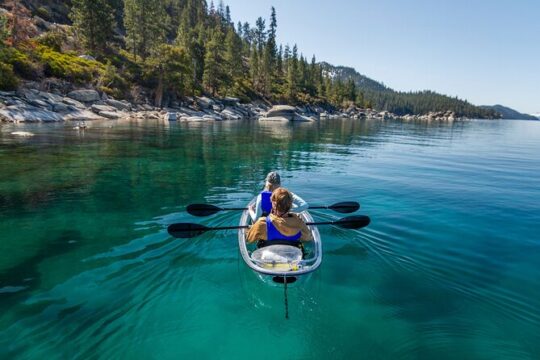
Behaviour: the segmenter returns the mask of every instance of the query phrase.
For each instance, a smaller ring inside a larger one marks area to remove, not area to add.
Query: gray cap
[[[280,175],[277,172],[273,171],[267,174],[266,181],[267,182],[274,185],[280,185],[281,183]]]

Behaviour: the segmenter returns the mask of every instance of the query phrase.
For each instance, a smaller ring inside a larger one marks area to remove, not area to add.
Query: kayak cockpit
[[[261,274],[285,277],[303,275],[315,271],[320,265],[322,261],[322,247],[320,235],[316,226],[308,226],[312,234],[314,240],[303,243],[304,247],[303,249],[293,246],[283,244],[266,246],[258,249],[256,244],[247,244],[246,239],[248,229],[239,229],[238,236],[239,247],[241,255],[245,263],[253,270]],[[251,225],[252,221],[248,210],[244,210],[242,214],[239,225],[244,226]],[[313,219],[307,210],[299,214],[304,222],[313,222]],[[253,199],[248,207],[255,203]]]

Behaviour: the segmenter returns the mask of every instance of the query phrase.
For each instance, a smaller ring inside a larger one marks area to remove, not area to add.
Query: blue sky
[[[393,89],[406,91],[430,89],[441,93],[466,99],[475,104],[502,104],[527,113],[540,113],[540,0],[369,0],[322,1],[318,0],[228,0],[224,3],[230,6],[233,20],[247,21],[253,26],[258,15],[268,19],[271,6],[276,7],[278,24],[278,42],[283,43],[298,44],[300,52],[309,57],[314,54],[320,59],[334,64],[354,67],[362,74],[384,83]]]

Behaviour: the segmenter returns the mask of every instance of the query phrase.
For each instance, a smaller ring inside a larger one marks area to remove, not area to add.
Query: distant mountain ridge
[[[385,92],[386,91],[394,91],[388,88],[383,84],[368,77],[359,73],[355,69],[351,67],[341,66],[335,66],[326,62],[320,62],[323,71],[334,79],[339,79],[343,81],[350,79],[352,79],[360,90],[368,90]]]
[[[398,115],[405,115],[409,114],[420,115],[435,111],[452,111],[458,116],[462,116],[470,118],[497,118],[501,116],[493,109],[480,107],[458,98],[440,94],[432,91],[402,92],[396,91],[379,82],[359,73],[355,68],[343,66],[335,66],[326,62],[320,62],[321,66],[324,72],[334,79],[346,82],[352,79],[357,87],[362,93],[365,99],[376,109],[389,111]]]
[[[493,106],[484,105],[479,107],[486,109],[491,109],[495,111],[501,115],[503,119],[524,120],[539,120],[538,118],[532,115],[521,113],[511,108],[498,104],[496,105],[491,105]]]

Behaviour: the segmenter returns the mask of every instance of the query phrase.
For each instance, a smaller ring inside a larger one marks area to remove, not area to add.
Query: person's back
[[[313,240],[312,233],[303,221],[298,215],[289,213],[292,205],[292,194],[284,188],[278,188],[273,192],[271,197],[272,207],[271,213],[265,217],[260,217],[252,226],[249,230],[247,236],[247,242],[252,243],[256,241],[260,241],[259,246],[264,246],[274,244],[289,244],[295,246],[300,244],[300,242]]]
[[[281,184],[280,176],[277,172],[273,171],[267,174],[265,181],[265,186],[262,192],[257,197],[255,206],[250,208],[249,212],[253,222],[262,216],[266,216],[271,213],[272,205],[270,198],[274,190],[280,188]],[[290,211],[295,213],[299,213],[309,208],[308,203],[294,193],[290,192],[293,199],[293,204]]]

